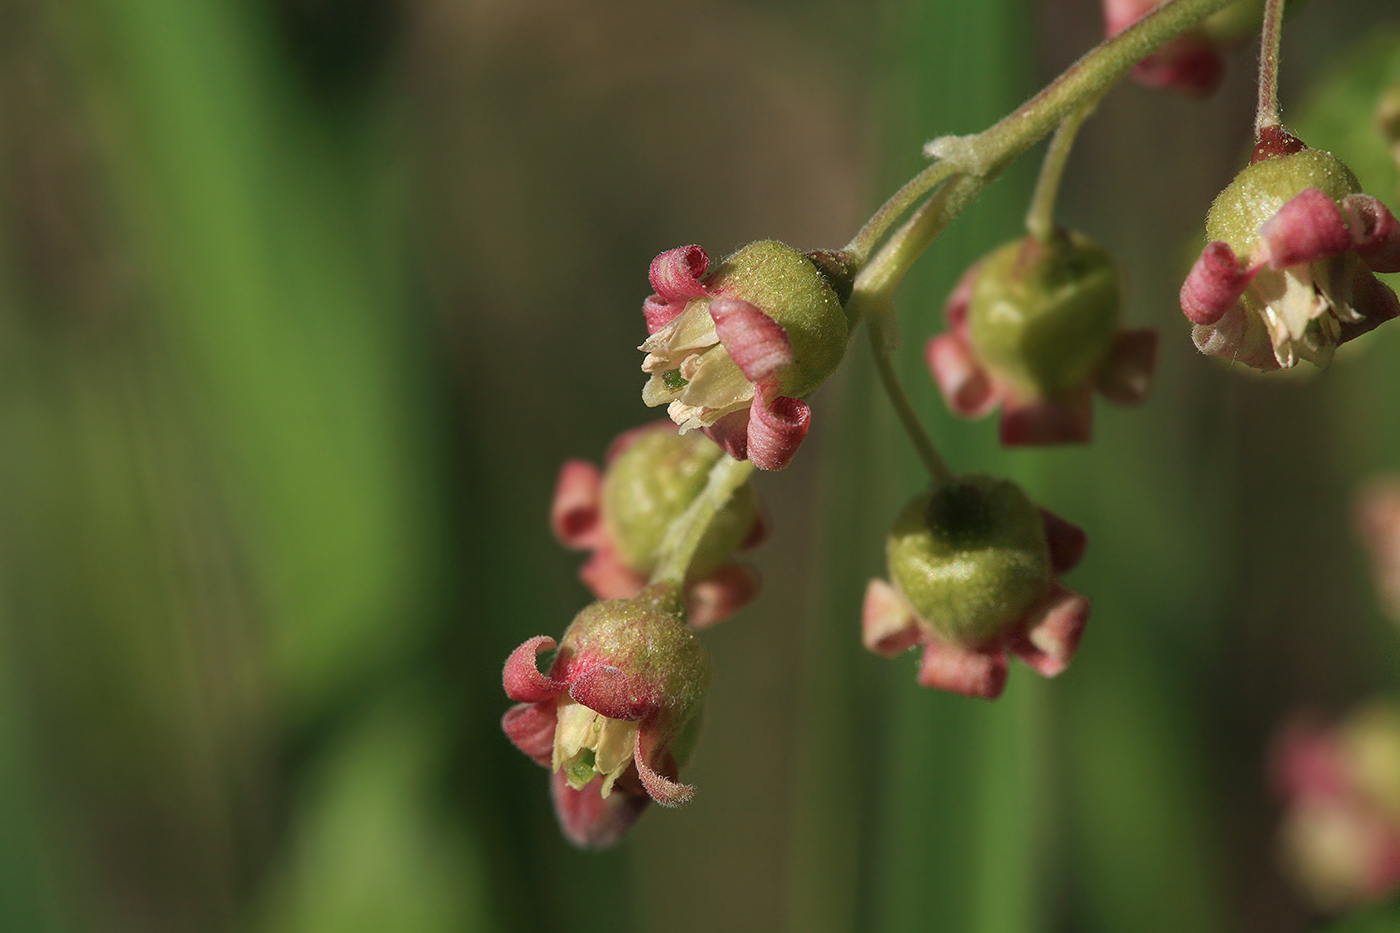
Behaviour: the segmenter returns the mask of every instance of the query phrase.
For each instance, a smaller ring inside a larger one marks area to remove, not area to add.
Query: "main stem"
[[[748,478],[754,469],[752,462],[735,460],[727,454],[722,454],[710,470],[706,487],[687,509],[669,528],[661,549],[662,557],[651,578],[650,583],[669,581],[680,585],[684,584],[699,545],[715,517]]]
[[[939,186],[917,214],[894,234],[857,278],[855,289],[871,298],[871,310],[889,306],[884,299],[893,293],[918,255],[1002,171],[1069,116],[1091,104],[1128,73],[1135,64],[1234,0],[1170,0],[1119,34],[1108,39],[1089,52],[1027,102],[987,130],[973,136],[940,138],[929,144],[926,151],[942,160],[919,175]],[[902,214],[912,186],[906,185],[878,213],[851,244],[866,249]]]
[[[1258,83],[1258,101],[1255,126],[1256,138],[1267,128],[1280,126],[1280,113],[1277,90],[1281,40],[1281,28],[1284,0],[1266,0],[1262,21],[1260,63]]]

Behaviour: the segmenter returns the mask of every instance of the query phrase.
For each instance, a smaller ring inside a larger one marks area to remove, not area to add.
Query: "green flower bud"
[[[983,475],[968,475],[910,500],[894,524],[887,540],[887,559],[892,581],[918,615],[942,639],[959,646],[974,646],[1002,636],[1007,628],[1022,621],[1033,606],[1047,595],[1052,583],[1052,565],[1043,516],[1015,483]]]
[[[710,470],[724,452],[705,436],[697,433],[680,435],[664,426],[639,432],[629,445],[609,463],[602,485],[602,518],[611,542],[626,565],[640,575],[649,576],[658,564],[662,543],[672,524],[704,490]],[[704,578],[725,562],[752,532],[758,513],[752,486],[746,482],[715,516],[700,544],[689,572],[692,579]]]
[[[986,257],[973,283],[967,311],[968,335],[978,358],[986,368],[1024,397],[1054,397],[1091,381],[1112,348],[1118,329],[1121,308],[1120,285],[1116,263],[1105,249],[1081,234],[1062,231],[1044,244],[1030,237],[1007,244]]]

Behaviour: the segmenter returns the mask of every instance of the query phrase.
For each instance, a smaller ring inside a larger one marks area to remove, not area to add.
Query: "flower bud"
[[[1085,545],[1082,531],[1050,513],[1037,509],[1014,483],[973,474],[959,478],[909,501],[894,524],[886,544],[891,585],[875,579],[867,590],[863,621],[865,646],[889,657],[917,644],[925,645],[918,681],[923,685],[986,698],[998,697],[1005,685],[1008,653],[1014,653],[1045,677],[1063,671],[1077,646],[1088,611],[1088,601],[1064,588],[1055,579],[1078,563]]]
[[[975,646],[997,635],[1043,596],[1051,584],[1050,557],[1042,520],[1037,509],[1014,483],[985,476],[970,476],[910,500],[895,522],[887,540],[887,558],[891,580],[940,639],[962,646]]]
[[[837,290],[844,288],[851,269],[848,256],[823,251],[811,258],[777,241],[761,241],[746,246],[709,271],[709,256],[697,245],[661,253],[652,264],[650,276],[655,293],[643,305],[650,336],[639,348],[647,355],[641,368],[651,376],[642,393],[648,406],[668,405],[668,414],[683,433],[700,427],[737,459],[750,459],[763,470],[786,467],[807,432],[811,412],[802,399],[817,389],[841,362],[848,336],[848,322]]]
[[[1029,237],[1008,243],[980,261],[965,274],[945,308],[950,331],[931,339],[926,350],[929,366],[952,410],[966,417],[980,417],[1002,404],[1002,440],[1006,445],[1087,441],[1091,433],[1091,390],[1097,388],[1112,401],[1129,404],[1145,400],[1155,363],[1156,332],[1120,329],[1121,292],[1116,264],[1107,251],[1080,233],[1058,231],[1046,242]]]
[[[1193,323],[1193,340],[1203,353],[1264,370],[1293,367],[1301,358],[1325,368],[1338,346],[1400,313],[1395,293],[1376,279],[1375,272],[1400,271],[1400,226],[1388,209],[1373,197],[1363,194],[1351,170],[1329,153],[1308,149],[1280,128],[1262,134],[1255,160],[1217,197],[1207,217],[1208,244],[1183,285],[1180,297],[1183,311]]]
[[[604,472],[584,461],[569,461],[561,471],[551,515],[555,536],[567,546],[590,549],[594,552],[579,574],[596,596],[606,599],[634,596],[645,586],[661,557],[662,545],[670,528],[707,486],[709,472],[724,452],[703,434],[680,435],[671,423],[662,421],[624,432],[609,448]],[[702,628],[736,611],[757,593],[758,581],[754,570],[731,559],[734,552],[757,545],[767,533],[751,483],[745,483],[716,514],[698,548],[684,587],[692,624]]]
[[[1116,263],[1105,249],[1078,233],[1067,233],[1043,243],[1029,237],[1003,246],[986,258],[974,282],[967,313],[971,343],[984,365],[1026,397],[1048,397],[1062,394],[1091,378],[1110,350],[1120,319],[1121,291]]]
[[[644,431],[611,461],[602,484],[602,520],[622,560],[636,572],[649,575],[657,565],[664,539],[673,523],[705,489],[711,469],[724,453],[703,434],[680,435],[664,423],[655,430]],[[698,548],[690,571],[693,578],[705,577],[725,562],[749,535],[759,518],[752,484],[745,483],[714,516]]]
[[[694,788],[677,782],[677,750],[685,750],[687,729],[696,721],[712,675],[708,656],[686,623],[682,595],[672,584],[656,584],[632,598],[596,602],[578,614],[560,642],[548,675],[540,674],[535,661],[538,654],[555,647],[554,640],[543,635],[525,641],[507,660],[503,679],[507,695],[518,703],[501,720],[505,733],[524,753],[556,773],[553,799],[567,836],[587,848],[608,844],[620,836],[642,810],[644,802],[607,803],[615,793],[649,798],[669,807],[690,801]]]

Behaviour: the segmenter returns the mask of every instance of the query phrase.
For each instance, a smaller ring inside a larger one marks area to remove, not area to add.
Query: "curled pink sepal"
[[[1087,536],[1083,529],[1052,512],[1043,508],[1038,511],[1042,517],[1051,559],[1052,574],[1059,576],[1072,570],[1080,563],[1087,548]]]
[[[551,526],[556,539],[569,548],[591,548],[599,546],[603,536],[600,518],[602,474],[592,463],[580,460],[568,460],[561,468],[551,508]]]
[[[682,784],[667,776],[676,774],[674,759],[669,752],[658,756],[658,744],[654,724],[650,722],[643,722],[636,735],[634,759],[639,777],[649,796],[662,806],[673,807],[688,803],[694,798],[694,786]],[[664,758],[659,763],[657,757]]]
[[[877,578],[869,582],[863,603],[862,620],[862,641],[867,649],[883,657],[893,657],[913,647],[924,638],[913,609],[898,590],[885,581]]]
[[[575,789],[569,785],[565,774],[561,771],[551,775],[550,783],[554,809],[561,829],[568,840],[579,848],[594,851],[610,847],[622,839],[651,802],[651,798],[646,794],[623,792],[615,788],[606,799],[601,796],[602,778],[596,778],[580,789]]]
[[[521,703],[510,708],[504,715],[501,722],[502,728],[509,739],[517,748],[541,766],[550,767],[557,717],[556,705],[551,702]]]
[[[757,385],[749,408],[725,416],[703,431],[733,458],[739,460],[749,459],[760,469],[771,471],[784,469],[791,461],[809,430],[811,415],[809,406],[801,400],[776,395],[776,391],[767,384]]]
[[[1341,208],[1346,217],[1346,223],[1353,236],[1356,252],[1373,272],[1382,273],[1400,272],[1400,224],[1386,206],[1374,197],[1363,194],[1351,194],[1342,200]]]
[[[1289,200],[1259,228],[1259,236],[1269,267],[1279,269],[1311,263],[1339,255],[1353,248],[1353,241],[1338,204],[1318,188],[1306,188]]]
[[[1027,624],[1025,631],[1012,641],[1012,650],[1025,663],[1042,676],[1055,677],[1067,667],[1078,646],[1089,612],[1088,598],[1070,591],[1057,582]]]
[[[513,651],[506,661],[503,673],[503,686],[508,697],[518,703],[537,703],[554,698],[565,689],[565,684],[546,676],[539,671],[536,662],[537,654],[552,649],[557,645],[555,639],[547,636],[537,636],[529,639]]]
[[[920,685],[929,688],[946,690],[966,696],[985,699],[995,699],[1003,692],[1008,674],[1007,658],[1004,652],[985,652],[966,649],[929,639],[925,644],[917,679]]]
[[[939,389],[951,411],[964,418],[975,419],[987,415],[1001,403],[1001,397],[988,374],[977,361],[965,339],[953,334],[937,334],[926,343],[926,361]]]
[[[764,383],[756,388],[754,399],[751,405],[746,448],[748,458],[760,469],[772,471],[783,469],[789,464],[807,433],[810,425],[811,413],[809,406],[801,400],[777,395],[776,390]]]
[[[1231,247],[1222,241],[1215,241],[1207,245],[1194,265],[1182,287],[1179,298],[1183,312],[1194,323],[1200,325],[1213,325],[1237,304],[1257,270],[1243,269]]]
[[[708,269],[710,260],[705,250],[696,244],[665,251],[653,259],[649,271],[649,279],[655,294],[645,299],[643,309],[649,335],[653,334],[664,327],[683,311],[689,300],[709,295],[700,280]]]
[[[689,623],[693,628],[702,629],[726,618],[757,596],[760,581],[756,569],[736,562],[721,567],[708,577],[698,581],[688,589],[686,594]]]

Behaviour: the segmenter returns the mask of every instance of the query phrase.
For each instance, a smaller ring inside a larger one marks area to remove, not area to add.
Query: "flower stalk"
[[[1261,36],[1260,68],[1258,82],[1258,100],[1255,124],[1255,137],[1260,137],[1266,129],[1280,126],[1280,112],[1277,89],[1280,57],[1281,34],[1284,0],[1266,0],[1262,23]]]

